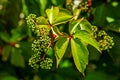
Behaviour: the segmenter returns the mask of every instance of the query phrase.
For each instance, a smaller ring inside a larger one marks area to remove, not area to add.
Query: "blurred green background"
[[[42,70],[36,71],[31,68],[28,64],[28,60],[34,52],[31,49],[31,45],[33,38],[33,36],[30,29],[27,27],[25,18],[31,13],[33,13],[37,15],[38,16],[46,16],[45,11],[45,9],[51,7],[52,5],[54,6],[58,6],[64,8],[65,8],[66,0],[0,0],[0,80],[120,80],[120,1],[118,0],[92,0],[92,19],[90,19],[90,22],[94,25],[98,26],[101,30],[102,29],[106,30],[108,34],[114,38],[114,42],[115,44],[112,49],[111,49],[107,51],[103,51],[101,55],[97,50],[90,46],[88,46],[88,48],[90,52],[89,59],[89,63],[85,72],[86,76],[84,77],[78,72],[73,63],[72,59],[63,59],[58,69],[54,67],[50,70]],[[55,65],[56,64],[52,65],[55,66]]]

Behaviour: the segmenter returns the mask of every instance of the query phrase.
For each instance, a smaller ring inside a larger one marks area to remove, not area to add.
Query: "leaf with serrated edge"
[[[78,32],[73,35],[74,37],[79,39],[86,43],[90,44],[91,45],[97,49],[99,52],[100,50],[100,46],[98,42],[94,39],[92,37],[87,31],[83,30],[82,30]]]
[[[53,24],[53,22],[58,14],[59,12],[59,8],[57,7],[53,7],[53,5],[51,9],[47,9],[46,12],[47,16],[49,20],[50,24]]]
[[[69,42],[69,38],[65,37],[63,37],[63,38],[57,41],[55,45],[56,56],[57,62],[57,68],[59,64],[59,63],[64,55],[67,48]]]
[[[69,33],[72,34],[73,34],[76,28],[77,28],[80,23],[84,18],[81,18],[81,19],[70,22],[69,27]]]
[[[89,53],[86,47],[87,46],[84,46],[82,42],[79,41],[81,40],[75,39],[71,39],[71,47],[73,59],[76,66],[76,67],[79,71],[80,72],[84,75],[84,71],[86,68],[87,63],[88,65],[88,53]]]
[[[49,24],[47,19],[45,17],[41,16],[39,17],[37,17],[36,24],[39,25],[48,25]]]
[[[91,26],[93,26],[85,19],[80,22],[81,30],[85,30],[89,32],[93,31],[92,30]]]
[[[58,15],[54,21],[53,20],[53,25],[56,25],[64,23],[72,19],[73,18],[72,13],[71,15],[69,11],[65,9],[61,9],[58,14]]]

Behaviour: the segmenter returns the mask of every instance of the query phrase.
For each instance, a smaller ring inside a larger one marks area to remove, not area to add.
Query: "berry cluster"
[[[92,38],[97,38],[97,34],[98,28],[96,26],[92,26],[91,29],[92,29],[91,33],[92,31],[91,35],[94,37]]]
[[[50,30],[51,29],[47,26],[42,26],[44,25],[41,26],[38,21],[41,21],[39,19],[41,18],[36,18],[36,15],[32,14],[30,14],[27,18],[27,23],[32,30],[36,35],[36,37],[32,44],[32,49],[34,52],[34,53],[29,60],[29,65],[35,69],[39,69],[40,66],[42,69],[50,69],[52,65],[53,62],[52,59],[45,57],[47,56],[46,53],[47,51],[50,47],[51,41],[51,37],[49,36]]]
[[[100,45],[100,49],[102,50],[106,50],[112,48],[112,47],[114,44],[113,37],[109,36],[104,30],[99,30],[99,32],[96,26],[92,26],[92,33],[91,33],[94,38],[97,39]]]
[[[40,54],[36,54],[38,53],[32,55],[32,56],[29,60],[29,64],[32,68],[37,70],[39,67],[39,62],[41,58],[39,57],[41,57]]]
[[[80,7],[82,11],[87,11],[88,9],[88,2],[84,2],[80,4],[79,7]]]
[[[40,67],[43,69],[51,69],[52,64],[53,62],[51,58],[48,58],[44,59],[44,60],[40,62]]]
[[[112,47],[114,44],[113,37],[109,36],[105,31],[102,30],[98,32],[98,37],[101,39],[99,41],[101,51],[102,50],[106,50],[112,48]]]

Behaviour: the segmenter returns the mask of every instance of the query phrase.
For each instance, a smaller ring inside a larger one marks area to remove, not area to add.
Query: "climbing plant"
[[[64,57],[66,54],[68,59],[71,58],[73,59],[75,65],[79,72],[80,72],[84,75],[85,75],[84,72],[88,63],[89,51],[87,47],[89,45],[90,45],[97,49],[99,52],[101,54],[103,50],[109,50],[114,44],[113,37],[109,36],[104,30],[100,29],[99,29],[94,25],[91,24],[88,19],[90,12],[89,6],[87,2],[81,2],[79,1],[76,5],[76,3],[71,1],[69,4],[67,4],[66,8],[56,7],[58,6],[52,6],[49,8],[45,10],[46,15],[42,16],[36,16],[36,14],[32,14],[32,12],[26,19],[27,23],[29,27],[33,33],[34,37],[34,39],[32,43],[32,50],[34,51],[33,55],[29,59],[29,65],[35,69],[51,69],[53,63],[53,59],[55,55],[56,61],[56,67],[59,68],[59,65],[61,61]]]

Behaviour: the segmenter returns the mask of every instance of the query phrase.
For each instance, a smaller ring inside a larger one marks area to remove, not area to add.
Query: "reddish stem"
[[[67,37],[70,39],[74,37],[71,35]]]

